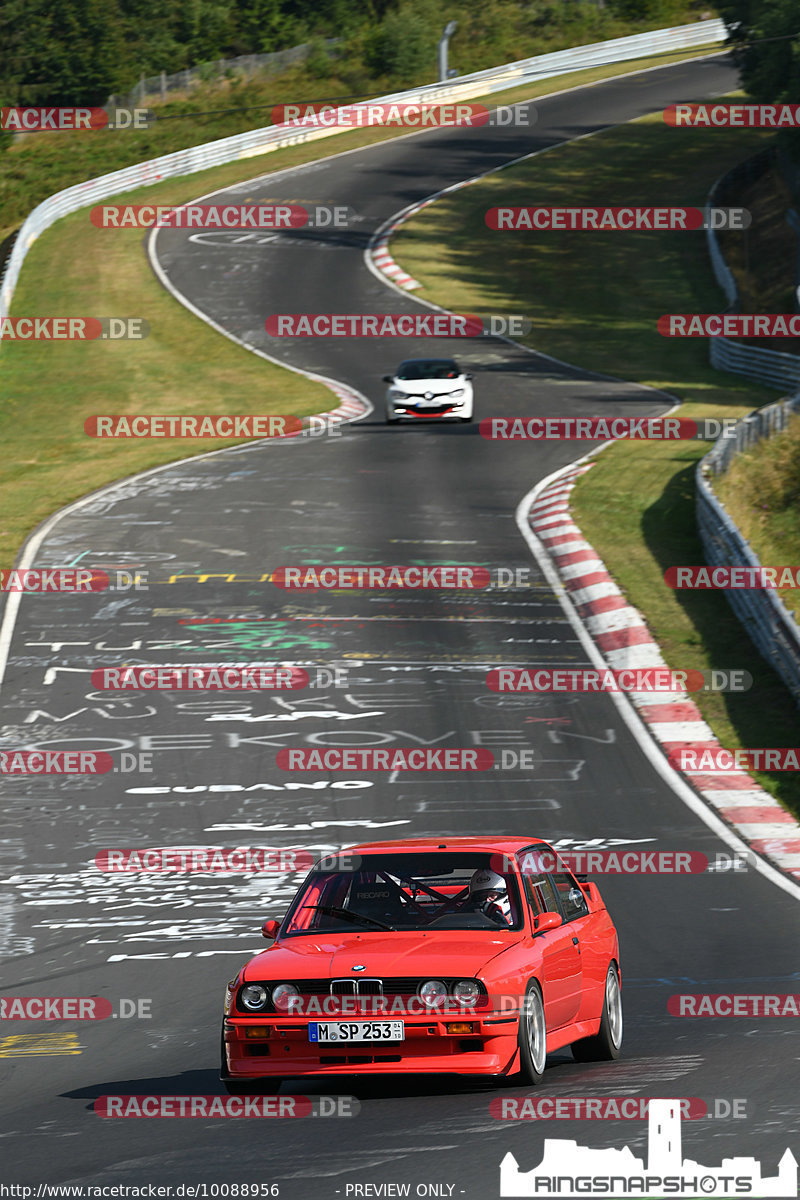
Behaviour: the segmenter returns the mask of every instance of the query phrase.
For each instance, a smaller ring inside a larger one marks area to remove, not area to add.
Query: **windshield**
[[[405,380],[415,380],[432,379],[443,380],[456,378],[460,375],[460,371],[456,363],[452,360],[411,360],[401,363],[395,378]]]
[[[289,910],[282,936],[324,932],[410,931],[438,929],[505,930],[522,928],[521,907],[516,879],[513,874],[497,874],[489,865],[497,856],[477,853],[431,854],[370,855],[359,858],[356,869],[315,871],[308,877]]]

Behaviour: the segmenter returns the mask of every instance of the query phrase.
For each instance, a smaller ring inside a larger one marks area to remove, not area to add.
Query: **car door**
[[[543,968],[540,981],[542,985],[547,1029],[553,1030],[568,1024],[575,1019],[580,1006],[582,986],[580,939],[572,921],[567,918],[554,882],[555,878],[543,873],[539,875],[524,874],[526,896],[533,918],[544,912],[555,912],[565,919],[560,927],[535,935],[533,947],[542,958]]]

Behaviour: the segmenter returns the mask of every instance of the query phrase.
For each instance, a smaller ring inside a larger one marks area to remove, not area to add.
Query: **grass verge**
[[[673,129],[652,116],[539,155],[440,200],[405,224],[393,241],[392,252],[405,269],[424,285],[420,295],[456,312],[522,313],[533,321],[527,344],[583,367],[662,388],[682,399],[681,417],[738,416],[776,397],[774,391],[709,367],[705,339],[666,339],[656,332],[656,319],[666,312],[714,312],[722,306],[701,233],[499,233],[488,230],[483,217],[489,207],[537,205],[701,205],[716,178],[767,143],[767,135],[758,131]],[[698,443],[621,442],[605,449],[572,494],[576,520],[632,603],[642,611],[669,664],[676,669],[745,668],[754,676],[753,691],[741,694],[699,693],[694,698],[722,744],[733,747],[793,745],[797,736],[797,710],[783,685],[754,649],[721,592],[674,592],[663,583],[663,571],[672,564],[701,564],[704,560],[695,524],[694,467],[708,447]],[[759,773],[758,781],[793,812],[800,813],[800,784],[793,776]]]
[[[766,564],[788,565],[800,563],[800,416],[793,416],[786,431],[761,442],[751,450],[737,455],[726,474],[714,481],[715,490],[761,562]],[[779,594],[785,605],[800,618],[800,596],[797,589],[780,589]]]
[[[143,232],[96,230],[84,209],[57,222],[35,242],[28,254],[14,298],[13,315],[145,315],[152,330],[144,341],[74,343],[1,343],[0,432],[5,450],[0,471],[0,568],[12,565],[26,536],[56,509],[113,480],[153,467],[233,444],[236,440],[96,441],[83,434],[84,418],[95,413],[291,413],[302,415],[330,408],[337,402],[326,388],[257,357],[209,328],[172,299],[159,285],[146,262]],[[106,202],[177,204],[224,186],[318,158],[406,134],[406,130],[367,128],[208,170],[110,198]],[[658,64],[697,56],[697,51],[590,70],[493,95],[489,102],[506,104]]]

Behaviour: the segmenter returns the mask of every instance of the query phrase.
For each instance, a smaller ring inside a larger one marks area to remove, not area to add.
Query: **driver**
[[[474,871],[469,883],[469,895],[462,904],[461,911],[470,911],[481,912],[498,925],[508,926],[512,924],[510,901],[508,895],[507,883],[503,877],[488,868],[481,868]]]

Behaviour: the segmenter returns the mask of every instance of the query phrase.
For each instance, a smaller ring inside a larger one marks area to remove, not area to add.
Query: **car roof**
[[[401,360],[400,367],[414,363],[446,363],[454,365],[457,365],[455,359],[442,357],[418,357],[416,358]]]
[[[508,836],[495,837],[484,835],[480,836],[428,838],[416,838],[358,844],[344,849],[341,854],[349,852],[369,853],[427,853],[439,851],[475,851],[487,853],[500,853],[512,855],[523,849],[536,845],[550,845],[542,839],[534,837]]]

